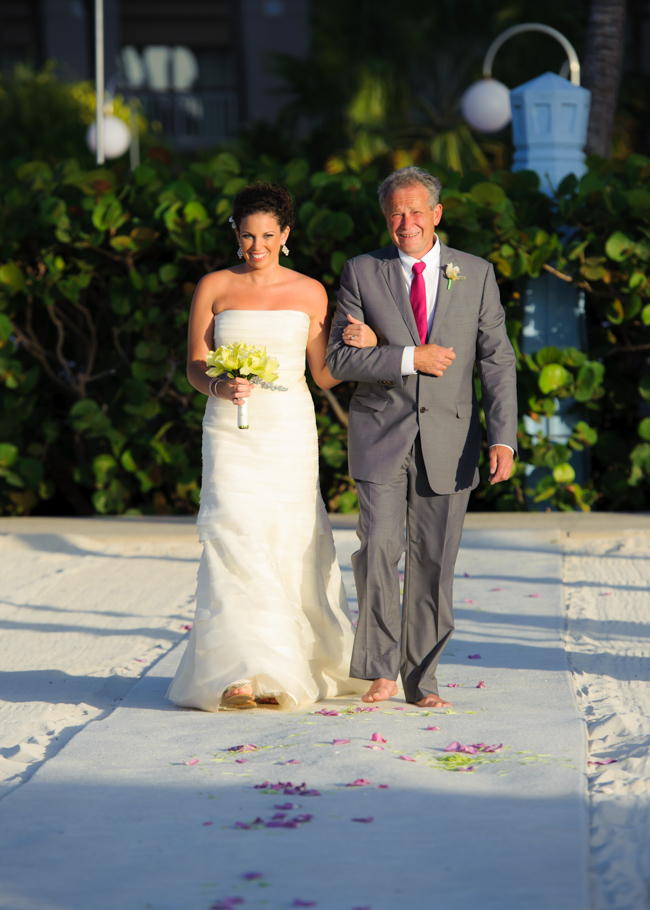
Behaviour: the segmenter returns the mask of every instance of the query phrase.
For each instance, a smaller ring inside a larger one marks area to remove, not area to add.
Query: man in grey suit
[[[349,675],[373,681],[363,700],[376,703],[397,694],[396,678],[400,672],[407,701],[426,708],[449,706],[438,694],[436,666],[453,632],[453,577],[469,495],[479,480],[480,425],[474,383],[475,364],[482,387],[488,439],[491,484],[510,478],[517,431],[515,355],[506,333],[504,315],[492,266],[488,262],[444,245],[434,232],[442,216],[439,181],[420,168],[406,167],[388,176],[378,191],[392,243],[389,247],[351,259],[345,264],[326,360],[334,378],[359,383],[349,406],[349,468],[358,490],[360,513],[357,531],[361,548],[352,556],[359,603],[359,618]],[[406,570],[401,618],[398,565],[403,549],[406,522]],[[378,340],[377,347],[364,347],[364,324],[373,328]]]

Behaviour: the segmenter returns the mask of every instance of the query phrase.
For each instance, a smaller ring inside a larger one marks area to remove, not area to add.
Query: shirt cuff
[[[403,352],[401,366],[401,373],[403,376],[410,375],[415,375],[417,371],[415,370],[414,363],[414,356],[415,346],[408,346],[403,348]]]
[[[514,449],[510,446],[506,444],[500,443],[496,443],[498,444],[493,444],[490,446],[490,450],[492,448],[496,445],[500,445],[509,449],[513,454],[514,456]]]

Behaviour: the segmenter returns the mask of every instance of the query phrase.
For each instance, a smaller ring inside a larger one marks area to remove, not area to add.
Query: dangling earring
[[[237,251],[237,254],[240,260],[241,259],[242,259],[244,255],[242,249],[240,245]]]
[[[285,242],[283,245],[281,249],[284,255],[288,257],[290,252]]]

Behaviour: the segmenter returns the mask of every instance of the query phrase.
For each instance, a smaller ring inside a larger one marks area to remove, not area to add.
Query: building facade
[[[138,98],[149,121],[159,123],[164,137],[180,148],[189,149],[212,145],[236,135],[241,127],[260,120],[273,121],[284,104],[279,77],[273,75],[273,54],[282,53],[303,56],[309,52],[311,0],[114,0],[103,0],[104,12],[105,79],[108,92]],[[95,0],[1,0],[0,5],[0,69],[9,73],[18,62],[37,68],[53,59],[60,78],[70,81],[94,80]]]

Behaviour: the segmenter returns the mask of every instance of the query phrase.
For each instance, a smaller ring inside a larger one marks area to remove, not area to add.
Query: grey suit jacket
[[[440,378],[425,374],[401,376],[403,347],[421,344],[395,245],[349,260],[344,267],[327,354],[327,363],[335,379],[359,382],[350,404],[348,449],[350,475],[355,479],[385,484],[395,476],[419,432],[430,487],[439,495],[476,487],[479,480],[480,425],[474,383],[475,363],[481,383],[489,444],[508,444],[516,451],[517,412],[515,355],[505,329],[505,320],[492,265],[483,260],[441,244],[439,290],[429,342],[454,349],[456,358]],[[347,323],[346,313],[368,324],[378,336],[378,347],[361,349],[345,345],[341,335]],[[452,281],[450,289],[444,271],[448,264],[458,265],[465,280]]]

